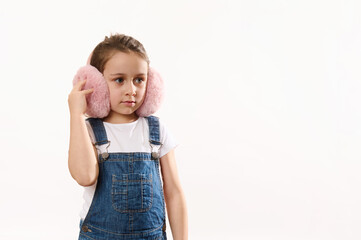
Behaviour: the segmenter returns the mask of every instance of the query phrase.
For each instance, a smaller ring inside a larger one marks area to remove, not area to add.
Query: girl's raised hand
[[[86,112],[87,104],[86,99],[86,95],[93,92],[94,90],[93,88],[85,90],[81,90],[84,85],[86,82],[86,80],[82,80],[77,83],[74,86],[72,90],[68,96],[68,102],[70,113],[70,115],[74,116],[79,115],[77,116],[82,115]]]

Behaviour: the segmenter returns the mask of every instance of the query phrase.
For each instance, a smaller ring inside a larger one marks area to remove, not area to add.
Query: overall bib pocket
[[[116,211],[124,213],[137,212],[146,212],[151,208],[153,200],[153,193],[152,174],[140,173],[128,173],[130,174],[112,175],[112,203],[113,207]]]

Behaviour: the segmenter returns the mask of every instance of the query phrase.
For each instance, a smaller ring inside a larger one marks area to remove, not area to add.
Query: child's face
[[[117,115],[121,116],[135,114],[135,112],[140,106],[143,103],[144,99],[147,82],[147,78],[148,66],[146,61],[139,56],[133,53],[126,53],[118,51],[106,62],[103,73],[109,87],[111,111]]]

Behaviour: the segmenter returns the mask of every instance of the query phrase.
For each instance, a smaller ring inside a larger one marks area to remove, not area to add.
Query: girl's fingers
[[[84,93],[87,94],[92,93],[94,90],[94,88],[87,89],[83,90],[82,89],[84,86],[86,82],[86,79],[78,82],[76,83],[78,84],[74,85],[74,88],[72,88],[76,91],[79,91]]]
[[[75,84],[73,89],[79,91],[81,91],[82,88],[86,82],[86,79],[82,80],[78,82]]]
[[[85,94],[88,94],[93,92],[94,90],[94,88],[90,88],[92,89],[88,89],[81,91]]]

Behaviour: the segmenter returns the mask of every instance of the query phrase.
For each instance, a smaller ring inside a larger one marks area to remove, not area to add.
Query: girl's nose
[[[126,94],[128,95],[135,96],[136,94],[136,89],[132,81],[131,80],[127,87],[127,91]]]

